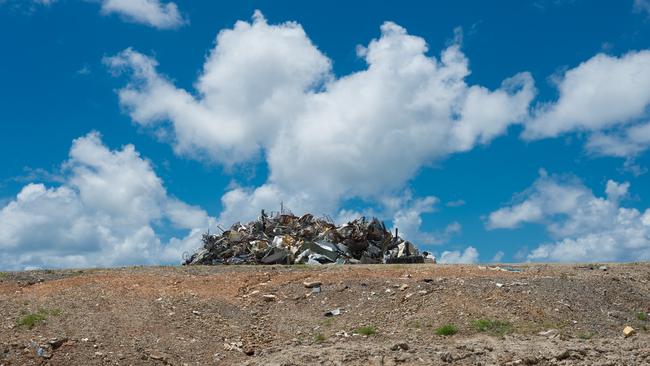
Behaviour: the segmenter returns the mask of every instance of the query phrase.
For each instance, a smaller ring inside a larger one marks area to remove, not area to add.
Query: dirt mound
[[[57,365],[143,364],[148,365],[241,365],[392,365],[396,364],[455,365],[650,365],[650,320],[650,264],[577,266],[571,265],[522,265],[498,268],[494,267],[424,264],[420,265],[292,266],[223,266],[145,267],[105,270],[20,272],[0,276],[0,365],[52,364]],[[627,325],[635,330],[627,338],[622,331]]]

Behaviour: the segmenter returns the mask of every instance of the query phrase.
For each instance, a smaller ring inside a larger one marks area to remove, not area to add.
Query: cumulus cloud
[[[650,208],[642,212],[634,208],[621,207],[622,203],[628,195],[629,183],[620,183],[610,180],[606,184],[605,197],[597,197],[576,178],[550,176],[543,174],[531,187],[516,198],[521,201],[500,209],[490,214],[487,225],[491,228],[513,228],[524,222],[543,224],[554,241],[542,244],[528,254],[528,260],[569,262],[592,261],[629,261],[650,259]]]
[[[177,5],[173,2],[163,3],[159,0],[101,0],[101,10],[102,14],[118,14],[126,20],[147,25],[161,29],[167,29],[176,28],[186,23],[186,21],[180,13]],[[44,0],[48,2],[53,0]]]
[[[63,164],[64,180],[59,186],[51,187],[36,183],[30,183],[24,186],[19,193],[0,210],[0,267],[18,269],[29,267],[79,267],[136,264],[179,263],[183,251],[192,251],[198,244],[201,232],[216,223],[205,211],[169,196],[160,179],[153,170],[149,162],[141,157],[132,145],[126,145],[120,150],[110,150],[104,145],[97,133],[91,133],[73,141],[68,160]],[[155,229],[160,226],[169,226],[187,233],[186,237],[163,240]]]
[[[496,263],[501,262],[505,254],[503,251],[497,251],[494,255],[491,260],[492,263]]]
[[[269,24],[260,12],[255,12],[252,22],[238,21],[232,29],[221,30],[192,92],[178,88],[165,76],[156,71],[157,61],[130,48],[105,61],[114,72],[125,71],[131,74],[130,82],[119,91],[120,102],[136,123],[165,133],[177,154],[230,166],[265,160],[270,172],[267,182],[257,187],[235,187],[222,197],[223,220],[252,218],[262,207],[276,207],[281,200],[296,211],[334,212],[342,200],[351,198],[372,199],[398,191],[423,167],[452,153],[470,150],[477,144],[486,144],[526,117],[535,91],[533,80],[527,72],[506,79],[496,91],[464,82],[470,72],[467,59],[456,43],[444,49],[438,58],[429,55],[426,42],[395,23],[387,22],[381,26],[381,36],[356,51],[367,64],[365,69],[340,77],[333,75],[330,60],[311,41],[299,23]]]
[[[579,131],[587,132],[589,137],[586,147],[591,152],[598,155],[625,156],[636,155],[650,146],[650,124],[648,120],[648,107],[650,103],[650,51],[642,50],[617,57],[599,54],[558,76],[555,81],[560,95],[556,101],[542,104],[535,110],[523,133],[525,139],[536,139],[559,136],[564,133]]]
[[[439,202],[438,198],[431,196],[420,198],[413,198],[408,192],[400,199],[389,204],[385,202],[384,205],[385,211],[390,212],[391,208],[394,208],[393,220],[393,230],[398,227],[400,236],[419,245],[437,245],[447,243],[455,235],[459,234],[462,230],[461,224],[457,222],[453,222],[449,224],[441,231],[426,231],[422,230],[422,214],[431,213],[436,210],[436,206]]]
[[[479,253],[474,247],[470,246],[463,251],[443,251],[438,261],[439,263],[450,264],[468,264],[477,263],[479,260]]]

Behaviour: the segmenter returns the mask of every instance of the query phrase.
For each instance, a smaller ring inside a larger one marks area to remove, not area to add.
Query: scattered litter
[[[313,287],[312,289],[312,293],[313,293],[317,294],[321,292],[321,287]]]
[[[551,329],[544,331],[540,331],[538,334],[538,335],[543,336],[552,336],[557,334],[558,332],[558,330],[556,329]]]
[[[585,270],[595,270],[597,269],[602,271],[606,271],[610,268],[608,266],[604,265],[592,264],[588,264],[590,265],[584,265],[575,267],[575,268]]]
[[[409,285],[407,284],[402,284],[399,288],[400,291],[404,291],[409,288]]]
[[[325,313],[324,315],[327,317],[337,316],[341,314],[341,309],[339,308],[331,310],[330,310]]]
[[[505,285],[501,283],[500,283],[496,283],[496,287],[499,288],[501,288]]]
[[[631,336],[635,334],[635,329],[630,326],[627,326],[623,329],[623,333],[626,338]]]
[[[319,287],[321,286],[321,282],[315,281],[313,282],[303,282],[303,285],[307,288],[312,288]]]
[[[253,264],[306,264],[314,265],[327,264],[340,264],[409,263],[424,263],[424,258],[412,243],[401,238],[396,229],[394,234],[387,230],[385,224],[376,218],[367,220],[364,216],[337,227],[329,218],[316,218],[309,213],[299,217],[285,211],[278,213],[266,214],[263,209],[259,218],[247,224],[236,223],[220,234],[205,233],[202,237],[203,246],[195,253],[184,260],[184,265]]]
[[[509,272],[518,273],[522,273],[523,271],[522,269],[513,267],[504,267],[497,266],[493,267],[486,267],[491,270]]]

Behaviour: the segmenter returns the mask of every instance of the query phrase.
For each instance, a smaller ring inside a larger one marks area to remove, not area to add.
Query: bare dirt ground
[[[0,365],[211,365],[392,365],[396,364],[457,365],[650,365],[650,264],[607,264],[607,270],[582,268],[578,265],[518,265],[522,273],[495,270],[479,266],[445,265],[415,265],[252,267],[138,267],[134,268],[0,273]],[[437,335],[437,328],[452,324],[458,331],[452,335]],[[305,281],[322,282],[321,292],[312,294]],[[622,331],[627,324],[637,331],[627,338]],[[326,317],[325,312],[341,308],[341,315]]]

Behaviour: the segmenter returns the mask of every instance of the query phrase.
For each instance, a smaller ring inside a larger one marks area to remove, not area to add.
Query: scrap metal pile
[[[386,229],[384,223],[375,218],[367,221],[365,216],[338,227],[326,218],[315,218],[310,213],[299,217],[292,214],[280,213],[268,215],[263,211],[258,219],[247,224],[236,223],[229,229],[218,235],[207,233],[202,236],[203,247],[184,261],[185,265],[201,264],[206,265],[229,264],[335,264],[358,263],[366,264],[379,263],[423,263],[424,258],[413,244],[400,238],[396,230],[395,235]]]

